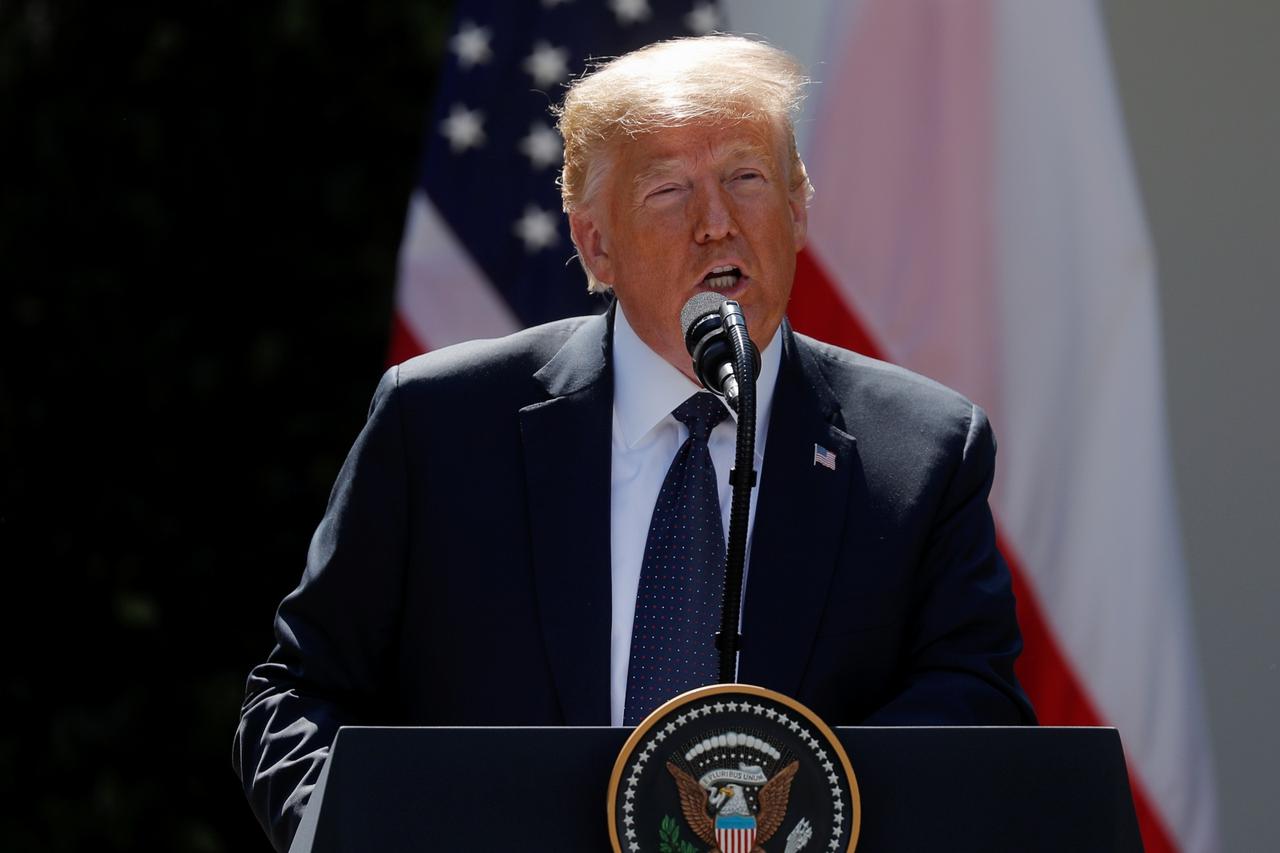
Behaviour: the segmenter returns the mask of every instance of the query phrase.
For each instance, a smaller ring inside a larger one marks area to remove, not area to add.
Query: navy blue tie
[[[719,657],[713,643],[719,626],[725,556],[725,540],[715,472],[707,443],[712,429],[729,414],[722,403],[711,393],[699,392],[674,409],[672,415],[689,429],[689,436],[678,451],[666,475],[653,512],[642,563],[632,636],[624,713],[624,725],[633,726],[668,699],[693,688],[717,682]]]

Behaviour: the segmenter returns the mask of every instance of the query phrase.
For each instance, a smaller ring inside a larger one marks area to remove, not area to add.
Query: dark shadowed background
[[[300,577],[308,540],[384,365],[397,252],[450,3],[273,1],[252,4],[190,3],[0,2],[0,290],[3,294],[3,373],[0,377],[0,562],[4,584],[0,760],[0,850],[268,850],[230,769],[231,741],[247,670],[270,650],[273,607]]]

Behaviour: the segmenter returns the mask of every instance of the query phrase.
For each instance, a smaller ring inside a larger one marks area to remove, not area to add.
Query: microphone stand
[[[738,627],[752,487],[756,486],[757,474],[754,468],[754,453],[756,426],[756,367],[758,359],[755,345],[748,336],[745,320],[735,304],[728,310],[727,304],[721,308],[725,332],[730,339],[734,356],[734,374],[737,381],[738,392],[734,407],[737,413],[735,461],[730,476],[732,491],[722,608],[721,627],[714,640],[719,653],[719,682],[726,683],[736,682],[736,657],[741,645]]]

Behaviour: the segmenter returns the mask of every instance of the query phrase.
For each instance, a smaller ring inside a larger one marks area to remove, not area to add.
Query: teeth
[[[712,269],[705,277],[703,283],[711,289],[727,289],[733,287],[741,277],[741,271],[734,265],[722,265]]]

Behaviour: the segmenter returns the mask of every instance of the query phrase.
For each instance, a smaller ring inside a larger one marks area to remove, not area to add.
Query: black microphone
[[[753,377],[760,370],[760,357],[756,347],[750,344],[745,317],[738,303],[714,292],[703,291],[688,300],[681,311],[680,318],[687,350],[691,355],[696,376],[708,390],[725,397],[729,404],[737,412],[740,392],[734,369],[735,356],[733,338],[746,342],[754,365]]]
[[[748,335],[747,324],[740,305],[720,294],[708,291],[699,293],[686,302],[681,312],[681,324],[696,376],[708,390],[722,395],[737,414],[734,466],[728,477],[732,487],[720,629],[714,637],[719,659],[719,678],[722,683],[735,681],[737,654],[742,645],[738,629],[751,493],[756,484],[757,474],[754,468],[756,417],[755,381],[761,364],[758,350]]]

